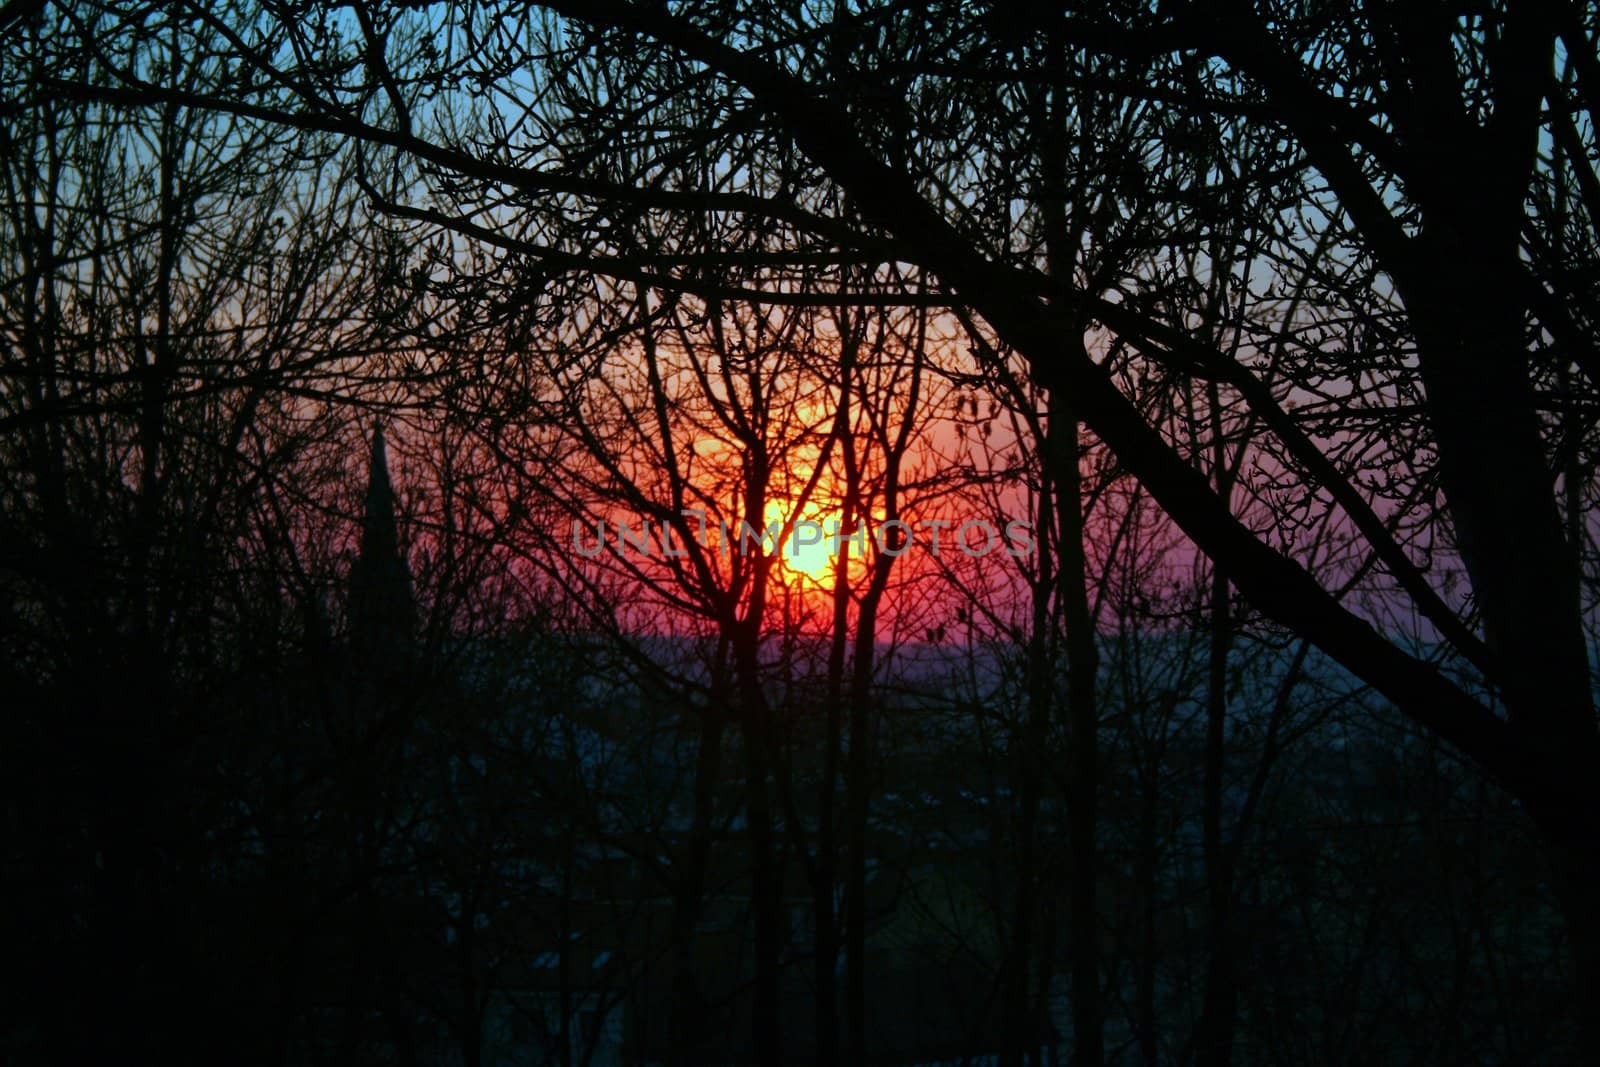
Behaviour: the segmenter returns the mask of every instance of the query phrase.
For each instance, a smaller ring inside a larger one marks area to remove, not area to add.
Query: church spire
[[[411,576],[399,544],[395,496],[389,475],[382,422],[374,424],[359,555],[351,568],[350,613],[352,640],[357,652],[377,657],[402,653],[412,641],[415,618]]]

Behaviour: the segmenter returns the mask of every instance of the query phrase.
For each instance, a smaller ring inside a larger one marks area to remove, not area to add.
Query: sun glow
[[[782,501],[768,501],[764,517],[767,527],[780,526],[794,518],[794,526],[780,548],[780,567],[788,574],[807,578],[820,583],[827,582],[833,571],[837,538],[838,520],[806,507],[797,517]]]

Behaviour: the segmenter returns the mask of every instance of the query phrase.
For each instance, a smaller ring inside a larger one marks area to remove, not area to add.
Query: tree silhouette
[[[483,0],[443,10],[365,0],[351,5],[16,6],[4,58],[7,288],[6,489],[15,588],[15,675],[40,709],[59,691],[89,717],[87,835],[76,861],[105,929],[122,939],[148,895],[135,829],[167,818],[114,803],[170,775],[119,755],[118,672],[169,704],[216,658],[208,593],[246,540],[258,485],[289,491],[301,474],[285,453],[262,450],[263,471],[227,457],[326,397],[464,412],[507,481],[567,477],[557,513],[626,501],[669,523],[696,491],[759,523],[782,464],[766,418],[780,345],[735,351],[726,334],[831,313],[960,323],[978,370],[945,352],[933,360],[1020,411],[992,368],[1016,357],[1051,418],[1037,442],[1056,505],[1056,596],[1065,620],[1070,931],[1080,1059],[1102,1061],[1100,982],[1096,845],[1109,788],[1095,754],[1104,735],[1083,460],[1103,448],[1210,567],[1201,834],[1211,946],[1194,1054],[1217,1064],[1235,1058],[1235,932],[1247,887],[1226,829],[1236,638],[1275,631],[1321,669],[1347,671],[1425,736],[1471,762],[1536,829],[1573,958],[1581,1018],[1600,1000],[1600,805],[1593,679],[1596,262],[1600,262],[1598,17],[1593,5],[1312,4],[806,5]],[[757,920],[759,1060],[777,1063],[781,754],[764,645],[771,560],[737,574],[703,558],[594,575],[531,538],[526,554],[598,628],[633,605],[601,587],[614,578],[724,641],[728,683],[710,703],[741,725]],[[713,349],[739,372],[699,372],[705,408],[746,451],[740,478],[708,487],[684,475],[650,348],[675,337],[686,370]],[[375,476],[349,606],[358,635],[406,618],[387,482]],[[1158,798],[1141,796],[1138,882],[1158,888]],[[1153,967],[1139,990],[1143,1056],[1156,1059]],[[1447,788],[1426,755],[1394,739],[1394,765]],[[815,376],[846,396],[850,345]],[[487,507],[504,536],[511,502],[539,495],[527,487]],[[1019,1021],[1027,972],[1019,962],[1004,998]],[[868,824],[860,789],[847,802],[851,832]],[[879,697],[847,700],[863,731]],[[864,976],[849,972],[848,1012],[860,1012]],[[1351,847],[1379,877],[1390,853]],[[862,1022],[852,1017],[846,1050],[863,1056]],[[859,897],[865,845],[847,860]],[[1019,893],[1009,908],[1019,924],[1036,909]],[[357,190],[373,222],[354,225]],[[104,649],[129,649],[107,673]]]

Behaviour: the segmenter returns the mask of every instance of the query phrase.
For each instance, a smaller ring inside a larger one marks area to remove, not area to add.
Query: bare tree
[[[1600,998],[1600,922],[1587,888],[1600,873],[1588,605],[1592,601],[1593,291],[1596,228],[1594,11],[1569,2],[1463,11],[1451,7],[1116,5],[1093,14],[965,5],[800,8],[503,2],[436,11],[378,3],[221,17],[198,5],[62,13],[51,53],[66,58],[30,78],[51,96],[155,115],[212,114],[349,137],[362,146],[368,192],[382,211],[489,250],[522,269],[499,274],[537,307],[539,285],[618,287],[761,307],[918,304],[960,308],[1027,361],[1032,379],[1109,450],[1213,564],[1212,620],[1229,624],[1227,588],[1337,662],[1516,798],[1542,835],[1573,948],[1583,1006]],[[1060,131],[1088,129],[1069,102],[1152,114],[1129,130],[1121,155],[1089,167],[1080,197],[1103,196],[1143,218],[1132,255],[1100,278],[1067,271],[1084,234],[1060,226]],[[1210,412],[1249,412],[1272,464],[1268,530],[1253,528],[1223,447],[1209,462],[1139,400],[1138,383],[1177,373],[1204,382]],[[1382,569],[1355,600],[1339,568],[1321,566],[1288,537],[1310,513],[1332,513],[1349,538],[1342,553]],[[157,38],[174,51],[226,60],[230,77],[196,84],[153,75],[138,45]],[[146,416],[135,436],[142,459],[160,460],[163,362],[154,347],[130,403]],[[1218,930],[1227,926],[1226,844],[1213,788],[1209,823]],[[1233,306],[1216,315],[1197,272],[1248,263]],[[756,714],[758,640],[737,626],[741,714]],[[1092,630],[1078,604],[1079,663],[1092,664]],[[1208,1021],[1204,1044],[1226,1059],[1227,1026]],[[815,267],[843,265],[832,286],[799,285]],[[1078,450],[1061,448],[1055,481],[1072,483]],[[756,765],[750,803],[763,804],[769,767]],[[1092,746],[1078,745],[1075,770],[1092,782]],[[891,264],[911,264],[931,283],[913,288]],[[1222,969],[1213,1019],[1229,1017]],[[1087,1015],[1080,1038],[1092,1059],[1098,1045]],[[1093,822],[1070,829],[1080,847],[1093,838]]]

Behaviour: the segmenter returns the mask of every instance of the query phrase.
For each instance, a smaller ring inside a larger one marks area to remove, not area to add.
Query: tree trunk
[[[1237,1007],[1237,993],[1231,925],[1233,906],[1232,852],[1224,840],[1222,811],[1226,769],[1225,748],[1228,704],[1227,670],[1232,634],[1229,584],[1223,571],[1213,564],[1210,589],[1206,731],[1203,774],[1203,847],[1207,894],[1207,965],[1202,1013],[1195,1032],[1195,1061],[1205,1067],[1227,1067],[1231,1062]],[[1225,502],[1230,498],[1233,485],[1223,435],[1220,392],[1215,382],[1209,382],[1206,389],[1211,436],[1212,470],[1218,494]]]
[[[870,791],[871,755],[874,747],[871,684],[875,667],[876,617],[893,559],[880,555],[859,610],[848,703],[850,744],[846,764],[846,881],[845,885],[847,1034],[846,1047],[849,1063],[867,1063],[866,953],[865,938],[868,899],[866,872],[867,835]]]
[[[1096,812],[1098,792],[1098,725],[1097,693],[1098,653],[1088,595],[1078,421],[1063,397],[1053,397],[1054,436],[1061,436],[1050,448],[1056,466],[1060,597],[1065,621],[1068,670],[1067,699],[1068,757],[1066,801],[1070,858],[1069,943],[1072,960],[1072,1007],[1076,1053],[1074,1062],[1082,1067],[1097,1067],[1104,1057],[1100,979],[1097,892]]]
[[[1156,766],[1143,770],[1140,785],[1139,819],[1135,863],[1135,881],[1141,895],[1135,971],[1134,1027],[1143,1067],[1158,1067],[1160,1049],[1155,996],[1157,944],[1155,923],[1158,863],[1159,859],[1156,822],[1160,806],[1159,760],[1155,760]]]
[[[846,875],[845,879],[846,1007],[846,1048],[849,1062],[866,1063],[866,991],[865,938],[867,897],[866,880],[866,828],[868,812],[868,776],[871,722],[865,687],[858,684],[861,674],[862,642],[857,640],[856,680],[852,682],[849,704],[849,746],[846,763]],[[871,652],[866,650],[869,665]]]
[[[683,1067],[697,1062],[704,1039],[704,1011],[694,957],[694,947],[711,853],[711,828],[716,789],[721,776],[721,751],[725,722],[719,710],[711,706],[701,716],[693,794],[692,825],[683,870],[675,880],[671,938],[673,981],[671,1016],[670,1063]]]
[[[752,1049],[755,1061],[765,1067],[776,1067],[782,1057],[779,1009],[779,974],[782,943],[781,883],[774,843],[774,820],[771,791],[771,728],[759,678],[757,627],[761,617],[758,607],[735,639],[736,668],[739,675],[741,722],[746,757],[746,807],[751,883],[751,909],[754,927],[754,975],[752,1023]],[[764,571],[757,580],[766,581]]]
[[[1038,1034],[1030,1029],[1038,1019],[1030,1004],[1030,976],[1035,920],[1039,898],[1039,875],[1037,853],[1037,819],[1042,772],[1041,762],[1055,682],[1053,651],[1055,616],[1051,609],[1056,590],[1051,545],[1040,545],[1032,592],[1032,632],[1028,652],[1028,697],[1025,721],[1014,750],[1019,781],[1019,807],[1016,826],[1016,886],[1013,905],[1011,943],[1002,964],[1002,1016],[1005,1041],[1000,1060],[1001,1067],[1018,1067],[1031,1047],[1036,1047]],[[1042,471],[1038,513],[1049,514],[1053,508],[1050,471]],[[1048,971],[1048,960],[1041,960],[1041,970]]]
[[[1566,541],[1541,434],[1524,342],[1522,313],[1515,297],[1514,230],[1469,226],[1473,205],[1461,203],[1456,226],[1438,225],[1423,236],[1436,270],[1408,286],[1405,296],[1418,332],[1421,369],[1438,446],[1441,478],[1460,549],[1482,616],[1494,674],[1514,733],[1543,771],[1539,780],[1523,783],[1523,795],[1550,848],[1558,901],[1568,926],[1586,1046],[1600,1062],[1600,916],[1595,901],[1595,875],[1600,873],[1600,841],[1592,783],[1600,768],[1600,754],[1580,600],[1580,576],[1575,549]]]
[[[1578,1026],[1575,1062],[1600,1063],[1600,1028],[1595,1019],[1600,1008],[1600,891],[1600,851],[1592,818],[1573,817],[1572,813],[1564,812],[1542,823],[1553,875],[1553,888],[1564,919],[1574,971],[1574,1013]]]
[[[835,809],[844,715],[844,668],[846,652],[849,597],[848,572],[848,542],[841,540],[839,557],[836,563],[833,602],[833,626],[829,658],[823,770],[818,799],[817,861],[814,876],[814,946],[815,1024],[818,1065],[838,1062],[837,975],[839,936],[835,903],[838,846]],[[854,519],[847,505],[841,521],[848,526]]]

